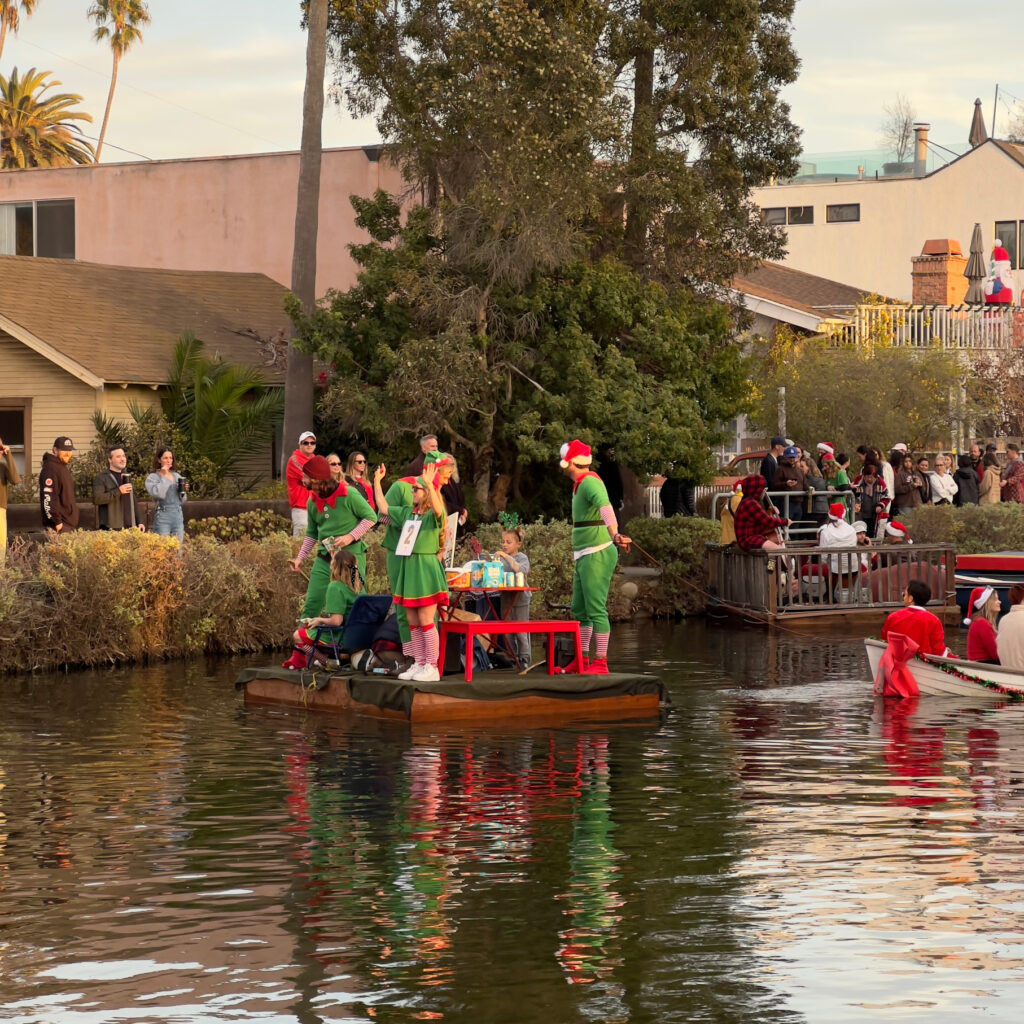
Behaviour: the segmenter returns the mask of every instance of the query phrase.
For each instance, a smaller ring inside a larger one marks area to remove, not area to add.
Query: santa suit
[[[1008,253],[1001,245],[996,245],[993,249],[990,264],[990,274],[984,286],[986,304],[1011,304],[1013,297],[1013,274]]]
[[[943,655],[946,650],[942,623],[935,615],[922,606],[912,604],[890,614],[884,622],[881,633],[882,640],[887,640],[890,633],[902,634],[914,640],[918,645],[920,653],[925,654]]]

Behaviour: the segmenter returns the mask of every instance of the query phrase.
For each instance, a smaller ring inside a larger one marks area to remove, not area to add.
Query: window
[[[788,222],[790,225],[813,224],[813,206],[805,206],[801,207],[788,207]]]
[[[1016,221],[1005,221],[1003,222],[995,222],[994,229],[994,239],[999,239],[1003,247],[1007,252],[1010,260],[1011,268],[1015,270],[1018,266],[1018,234],[1017,229],[1018,225]]]
[[[826,206],[826,223],[860,222],[860,204],[836,204]]]
[[[0,203],[0,254],[75,259],[75,201],[71,199]]]
[[[2,398],[0,402],[0,440],[11,447],[14,461],[20,475],[24,478],[26,474],[26,466],[30,466],[31,453],[28,449],[26,440],[29,436],[29,427],[31,416],[31,399],[12,399]]]
[[[767,208],[762,210],[762,216],[765,223],[771,225],[786,225],[786,208],[780,207],[778,208]]]

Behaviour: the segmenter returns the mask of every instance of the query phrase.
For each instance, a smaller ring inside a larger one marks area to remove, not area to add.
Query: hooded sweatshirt
[[[788,526],[789,520],[771,515],[763,508],[762,499],[765,489],[765,483],[761,475],[749,475],[739,482],[744,497],[736,509],[734,518],[737,544],[743,550],[753,550],[761,547],[765,539],[778,528]]]
[[[62,531],[78,528],[79,510],[74,499],[74,482],[68,466],[60,460],[56,454],[48,452],[43,455],[39,480],[42,524],[45,528],[55,529],[60,523]]]

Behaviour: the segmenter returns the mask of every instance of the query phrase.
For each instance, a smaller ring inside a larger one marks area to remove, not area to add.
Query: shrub
[[[186,525],[186,531],[189,537],[207,536],[220,541],[225,542],[247,538],[254,540],[265,539],[277,533],[291,534],[291,521],[269,509],[250,509],[229,517],[223,516],[190,520]]]
[[[705,544],[719,540],[720,525],[705,518],[675,516],[665,519],[638,518],[630,521],[623,531],[636,542],[629,558],[631,565],[653,565],[640,549],[658,561],[662,570],[658,585],[641,591],[642,602],[654,615],[694,614],[703,610],[705,598]]]
[[[950,543],[961,554],[973,554],[1007,550],[1024,551],[1024,506],[1011,502],[986,505],[970,505],[962,507],[927,505],[901,517],[916,543]]]

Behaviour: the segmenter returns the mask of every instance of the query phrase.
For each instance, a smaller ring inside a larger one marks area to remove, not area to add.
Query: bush
[[[222,542],[226,542],[248,538],[254,540],[265,539],[277,533],[283,533],[287,535],[291,534],[291,521],[269,509],[251,509],[229,517],[223,516],[190,520],[186,525],[186,531],[189,537],[207,536]]]
[[[135,531],[99,532],[79,531],[36,545],[15,538],[0,578],[0,671],[17,671],[173,657],[192,653],[254,650],[288,643],[306,584],[302,577],[286,566],[294,548],[290,539],[280,534],[259,542],[247,539],[224,544],[207,537],[196,538],[180,550],[173,539]]]
[[[928,505],[917,509],[901,518],[910,531],[911,536],[916,543],[951,543],[959,554],[973,554],[1007,550],[1024,551],[1024,506],[1011,502],[986,505],[970,505],[962,507]]]
[[[666,519],[638,518],[630,521],[623,531],[635,541],[635,546],[629,557],[630,563],[638,565],[654,565],[639,549],[646,552],[660,563],[662,573],[657,585],[642,591],[640,604],[646,605],[652,615],[694,614],[703,611],[706,591],[705,544],[720,539],[720,525],[710,519],[674,516]]]

